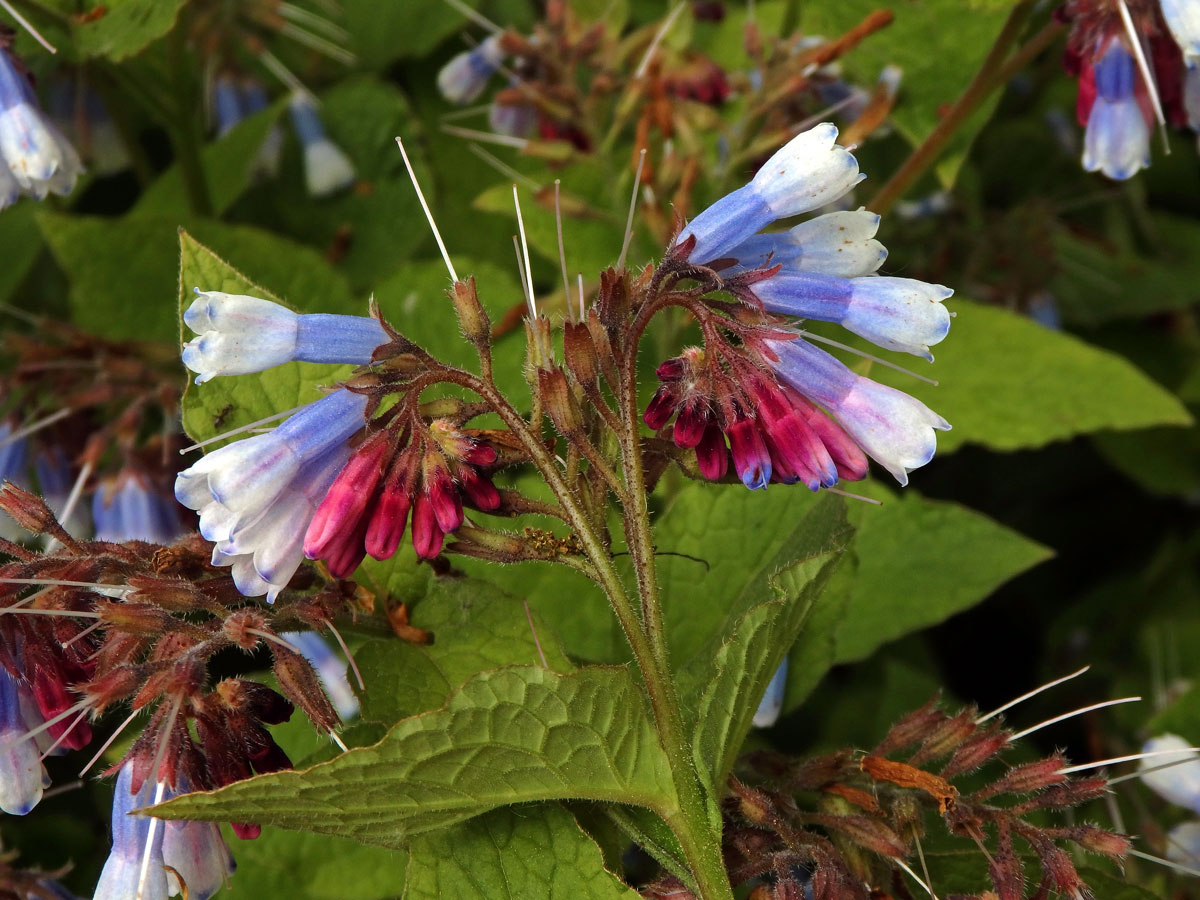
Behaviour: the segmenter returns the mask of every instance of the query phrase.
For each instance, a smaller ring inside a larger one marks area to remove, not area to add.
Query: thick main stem
[[[995,42],[970,84],[921,145],[917,148],[868,203],[868,208],[879,214],[887,212],[921,174],[936,161],[951,138],[965,121],[1001,83],[995,76],[1019,35],[1033,7],[1033,0],[1023,0],[1011,12]]]
[[[662,633],[640,448],[633,443],[637,459],[635,468],[626,470],[626,490],[637,498],[634,507],[641,510],[641,527],[627,535],[631,549],[636,545],[639,555],[648,550],[654,614],[659,617],[657,634],[651,638],[651,627],[644,628],[608,551],[557,467],[554,459],[523,419],[491,385],[464,373],[460,382],[485,399],[519,440],[545,478],[594,567],[598,581],[607,594],[639,666],[672,775],[679,806],[678,814],[666,817],[685,854],[702,900],[733,900],[721,853],[720,836],[710,824],[706,802],[695,768],[666,659],[665,637]],[[629,429],[621,429],[623,457],[631,440],[637,442],[636,395],[632,397],[635,417]],[[642,590],[642,568],[639,564],[639,590]]]

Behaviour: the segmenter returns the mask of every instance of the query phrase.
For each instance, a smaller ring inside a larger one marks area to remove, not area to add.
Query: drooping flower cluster
[[[1076,116],[1086,131],[1082,163],[1086,171],[1098,171],[1115,180],[1125,180],[1150,164],[1150,142],[1157,121],[1200,131],[1200,12],[1192,0],[1068,0],[1061,14],[1073,24],[1065,60],[1068,70],[1080,78]]]
[[[720,316],[704,313],[706,346],[664,364],[658,372],[664,383],[646,411],[646,423],[658,430],[675,414],[673,438],[677,447],[695,447],[701,475],[714,480],[724,476],[726,437],[739,478],[750,488],[761,488],[771,481],[800,482],[815,490],[866,475],[865,451],[904,484],[909,470],[928,463],[936,447],[934,432],[951,426],[917,399],[857,374],[809,341],[780,315],[835,322],[880,346],[932,359],[929,348],[947,336],[950,317],[942,302],[953,292],[918,280],[874,275],[887,253],[874,237],[879,217],[864,210],[824,214],[781,233],[758,233],[773,222],[817,209],[838,199],[862,178],[853,155],[835,143],[837,128],[825,123],[794,138],[766,162],[751,181],[706,209],[683,229],[672,252],[679,263],[728,274],[719,286],[741,301],[735,309],[709,304]],[[725,331],[737,336],[736,344],[721,336]]]
[[[70,193],[83,167],[75,150],[40,108],[28,76],[21,65],[10,53],[11,35],[0,26],[0,209],[8,207],[22,194],[40,200],[50,193],[65,195]]]

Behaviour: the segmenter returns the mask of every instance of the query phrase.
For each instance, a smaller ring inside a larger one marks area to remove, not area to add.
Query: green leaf
[[[405,900],[433,900],[452,897],[461,900],[539,900],[555,896],[578,900],[635,900],[639,895],[605,869],[599,847],[559,805],[546,805],[516,810],[498,810],[453,827],[416,838],[411,845]]]
[[[294,900],[383,900],[403,895],[407,858],[401,851],[366,846],[347,839],[267,828],[255,841],[237,841],[235,848],[237,871],[222,896],[253,898],[285,896]]]
[[[74,27],[74,37],[81,55],[87,57],[106,57],[117,62],[135,54],[171,30],[185,0],[108,0],[103,4],[95,4],[93,11],[101,14],[82,17]]]
[[[743,588],[742,596],[731,605],[735,608],[744,607],[744,599],[774,598],[751,607],[728,632],[722,629],[719,636],[724,639],[714,653],[703,652],[697,657],[708,671],[716,670],[699,699],[696,731],[693,740],[693,753],[711,791],[718,792],[750,727],[751,720],[770,679],[797,638],[852,534],[842,501],[826,495],[808,511],[772,560]]]
[[[155,808],[166,818],[250,821],[349,837],[368,843],[397,848],[417,834],[461,822],[499,806],[542,800],[577,798],[643,805],[667,816],[678,810],[669,769],[637,686],[626,669],[593,667],[563,676],[539,667],[516,667],[477,675],[450,698],[446,708],[401,721],[375,746],[354,750],[304,771],[276,773],[237,783],[214,793],[190,794]]]
[[[201,152],[201,163],[204,170],[215,215],[224,214],[255,182],[258,155],[272,129],[276,127],[285,103],[279,101],[238,123],[229,133],[205,146]],[[174,164],[141,194],[135,209],[138,214],[157,214],[168,215],[189,205],[179,164]]]
[[[362,718],[390,725],[403,718],[443,706],[452,687],[483,671],[503,666],[536,663],[544,656],[548,667],[563,674],[574,669],[554,631],[535,614],[532,627],[520,600],[488,583],[460,577],[435,577],[428,582],[427,593],[412,609],[412,624],[433,632],[433,644],[415,647],[392,638],[370,641],[354,654],[367,686],[362,696]]]
[[[470,29],[475,30],[462,14],[441,0],[348,0],[344,3],[346,28],[351,34],[352,48],[365,66],[381,68],[397,58],[424,56],[452,34]],[[476,0],[467,0],[467,5],[474,7],[480,5]],[[469,47],[464,43],[459,49],[465,50]]]
[[[1177,734],[1192,742],[1200,739],[1200,683],[1190,688],[1154,717],[1147,726],[1147,731],[1154,735],[1165,733]]]
[[[859,562],[849,605],[837,634],[837,661],[847,662],[865,658],[883,643],[936,623],[983,600],[1004,582],[1053,556],[1053,551],[974,511],[955,503],[931,500],[908,489],[898,494],[872,485],[865,492],[883,500],[883,506],[855,505],[850,514],[858,534],[855,547]]]
[[[4,247],[4,265],[0,267],[0,302],[6,302],[27,276],[37,260],[43,246],[43,238],[34,224],[33,217],[36,206],[32,201],[25,201],[0,212],[0,247]]]
[[[1090,345],[1067,333],[1050,330],[1016,313],[968,302],[950,302],[957,315],[946,340],[935,348],[937,360],[932,367],[919,369],[939,379],[940,386],[930,386],[878,366],[859,369],[924,401],[952,424],[954,430],[938,434],[938,451],[943,454],[970,442],[1003,451],[1034,448],[1081,434],[1110,430],[1125,431],[1161,425],[1189,425],[1193,419],[1181,402],[1122,357]]]
[[[217,378],[200,386],[190,380],[183,399],[183,424],[188,435],[198,441],[318,399],[321,385],[334,384],[352,368],[302,363],[288,363],[261,373]],[[230,293],[248,294],[283,303],[287,302],[269,290],[257,284],[185,231],[179,237],[178,317],[191,301],[194,287]],[[270,266],[273,270],[290,259],[301,271],[293,271],[292,277],[302,276],[305,269],[317,280],[324,279],[329,286],[329,307],[350,306],[348,293],[332,271],[322,270],[308,255],[308,251],[248,229],[237,229],[250,244],[242,250],[252,255],[256,245],[264,250],[271,245],[282,255]],[[251,255],[261,265],[264,257]]]
[[[965,9],[961,0],[841,0],[835,3],[808,3],[803,6],[802,22],[804,33],[836,37],[881,8],[891,9],[895,17],[891,25],[868,37],[843,61],[853,80],[872,85],[886,65],[897,65],[903,72],[900,97],[891,117],[897,128],[914,146],[922,142],[939,123],[946,107],[954,103],[978,70],[1005,21],[1007,11],[990,4],[988,9]],[[998,100],[998,92],[960,127],[935,170],[944,188],[952,187],[971,143],[988,119]]]

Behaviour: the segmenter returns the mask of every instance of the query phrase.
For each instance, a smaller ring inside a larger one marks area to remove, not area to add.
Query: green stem
[[[557,463],[526,422],[494,387],[470,374],[456,371],[451,378],[487,400],[530,456],[561,505],[595,570],[595,577],[607,595],[638,664],[674,782],[679,806],[678,812],[664,817],[680,842],[699,889],[701,900],[732,900],[732,894],[721,851],[720,836],[711,826],[705,797],[696,773],[666,659],[662,630],[652,639],[643,627],[610,554],[557,467]],[[644,528],[633,530],[641,536],[630,541],[641,550],[649,548],[655,614],[658,605],[644,483],[638,446],[636,468],[637,480],[627,477],[628,490],[639,499],[634,506],[642,510],[641,521]],[[636,418],[631,432],[636,441]]]
[[[1022,29],[1034,5],[1033,0],[1022,0],[1011,12],[995,42],[970,84],[921,145],[917,148],[868,203],[866,207],[879,214],[885,213],[905,192],[941,155],[949,141],[966,120],[1001,83],[996,76]]]

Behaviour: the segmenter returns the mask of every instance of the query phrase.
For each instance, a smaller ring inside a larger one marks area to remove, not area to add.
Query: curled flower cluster
[[[1065,60],[1068,70],[1080,77],[1076,116],[1086,132],[1082,162],[1086,171],[1098,171],[1115,180],[1126,180],[1150,164],[1150,143],[1156,120],[1200,131],[1200,15],[1193,0],[1131,0],[1127,3],[1110,0],[1068,0],[1062,14],[1073,23]]]
[[[741,308],[713,321],[740,338],[734,347],[715,329],[705,330],[710,345],[664,364],[658,373],[664,384],[646,411],[646,424],[659,429],[675,414],[675,445],[696,448],[701,474],[715,480],[725,473],[724,432],[740,479],[750,488],[762,488],[770,481],[801,482],[815,490],[866,475],[865,451],[905,485],[908,471],[927,463],[936,449],[934,431],[949,429],[949,423],[913,397],[859,375],[807,340],[780,315],[834,322],[880,346],[933,360],[929,348],[947,336],[951,316],[942,303],[953,293],[941,285],[875,274],[887,252],[874,237],[880,218],[864,210],[827,213],[780,233],[759,233],[775,221],[815,210],[840,198],[862,179],[855,157],[835,143],[838,129],[826,122],[794,138],[767,161],[750,182],[705,209],[680,232],[674,253],[681,262],[731,274],[719,285],[741,301]],[[753,309],[766,314],[759,322],[746,324],[744,313]]]
[[[76,151],[40,108],[29,80],[6,48],[4,35],[0,33],[0,210],[11,204],[22,194],[40,200],[50,193],[65,195],[70,193],[83,167]]]

